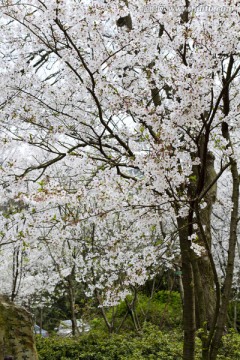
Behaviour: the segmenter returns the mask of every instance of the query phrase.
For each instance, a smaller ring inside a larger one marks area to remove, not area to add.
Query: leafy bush
[[[182,305],[180,295],[178,292],[162,290],[154,294],[151,300],[147,295],[139,293],[137,299],[134,310],[141,328],[146,322],[156,325],[162,330],[171,328],[172,329],[178,327],[182,322]],[[128,310],[126,303],[123,300],[114,310],[114,319],[115,331],[117,330]],[[130,315],[129,313],[121,328],[121,332],[131,331],[135,329]],[[102,331],[106,331],[106,327],[103,319],[99,318],[95,318],[91,323],[91,326],[95,329],[101,329]],[[106,313],[109,322],[112,323],[113,310],[111,307]],[[128,295],[127,300],[130,304],[133,298]]]
[[[231,328],[228,333],[224,337],[223,335],[221,347],[219,350],[219,353],[217,357],[217,360],[239,360],[240,358],[240,335],[233,330]],[[197,350],[196,348],[197,353],[196,360],[200,360],[202,359],[201,354],[201,340],[197,337],[196,346]]]
[[[115,334],[110,337],[101,332],[92,332],[77,338],[37,338],[37,347],[39,355],[39,360],[146,360],[182,360],[182,332],[173,330],[166,332],[160,331],[156,326],[147,324],[144,327],[142,334],[137,336],[135,333],[129,333],[119,335]],[[233,332],[231,332],[223,338],[223,343],[219,353],[218,360],[240,360],[240,336]],[[197,338],[196,360],[201,360],[201,342]]]
[[[94,332],[82,336],[78,338],[37,338],[37,347],[39,355],[39,360],[126,360],[160,359],[173,360],[180,359],[182,348],[181,339],[181,335],[175,332],[168,333],[163,333],[155,327],[147,325],[144,330],[141,336],[131,333],[124,335],[113,335],[109,338],[105,334]]]
[[[233,330],[231,331],[229,331],[229,333],[223,337],[223,339],[221,351],[221,359],[219,356],[219,359],[225,360],[240,359],[240,335]]]
[[[147,321],[158,326],[162,329],[168,327],[174,328],[182,323],[182,305],[180,295],[178,292],[163,290],[165,291],[160,291],[154,294],[153,298],[151,300],[149,297],[141,295],[139,298],[137,306],[137,314],[140,320],[140,322]]]

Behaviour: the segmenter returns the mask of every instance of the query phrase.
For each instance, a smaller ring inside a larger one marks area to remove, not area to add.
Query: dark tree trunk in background
[[[198,234],[199,240],[199,244],[203,246],[206,249],[205,254],[198,259],[198,265],[201,282],[204,287],[204,293],[203,293],[205,305],[206,318],[209,329],[213,323],[216,305],[216,296],[213,270],[210,261],[206,247],[206,241],[210,250],[212,246],[211,227],[211,222],[212,208],[214,203],[216,199],[217,191],[217,187],[216,182],[208,191],[203,199],[206,205],[203,209],[200,210],[200,221],[204,229],[204,235],[205,239],[203,239],[203,236],[199,230]],[[205,177],[204,184],[204,189],[206,189],[216,177],[216,172],[214,168],[214,156],[210,153],[207,154]],[[198,318],[201,317],[202,309],[197,309],[198,313]],[[200,322],[197,327],[201,327],[204,325]]]
[[[184,337],[183,360],[194,360],[195,356],[195,334],[196,330],[195,317],[195,291],[193,271],[192,267],[191,258],[191,251],[190,247],[191,243],[188,238],[189,227],[188,224],[188,219],[178,217],[178,223],[180,244],[182,260],[182,278],[184,293],[183,316]]]
[[[218,351],[226,322],[227,318],[227,311],[229,302],[231,295],[232,284],[234,268],[234,264],[236,248],[237,240],[238,215],[239,207],[239,175],[236,161],[230,157],[232,178],[233,183],[232,196],[232,200],[233,206],[231,216],[229,242],[228,255],[225,280],[223,287],[222,300],[217,321],[216,328],[212,342],[211,349],[211,360],[216,360]]]

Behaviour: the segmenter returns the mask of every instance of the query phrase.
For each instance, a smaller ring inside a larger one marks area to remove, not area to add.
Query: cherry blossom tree
[[[158,220],[160,215],[151,212],[148,216],[145,208],[140,207],[132,210],[129,218],[129,207],[123,204],[123,198],[119,202],[119,208],[108,210],[104,208],[112,198],[112,194],[108,187],[98,187],[86,184],[81,188],[77,180],[71,181],[71,191],[56,186],[56,179],[53,193],[53,184],[42,181],[38,181],[35,187],[35,193],[32,187],[31,196],[22,193],[21,197],[24,207],[15,202],[14,213],[9,200],[4,208],[2,223],[5,223],[4,243],[2,241],[2,271],[0,277],[3,286],[2,291],[18,301],[37,294],[51,294],[60,283],[68,295],[73,325],[73,333],[77,333],[76,318],[76,289],[81,287],[87,296],[95,297],[110,333],[114,330],[114,324],[109,323],[104,308],[116,305],[143,284],[155,274],[166,264],[171,264],[173,257],[171,247],[171,233],[163,234],[162,225]],[[22,248],[20,269],[15,267],[15,257],[14,253],[18,250]],[[104,180],[100,174],[93,179],[94,183]],[[129,304],[129,310],[134,321],[134,311],[133,306]],[[6,273],[12,273],[12,283]],[[119,178],[117,182],[119,187],[123,179]],[[58,180],[64,182],[63,176]],[[85,191],[84,197],[81,190]],[[78,203],[74,200],[78,197]]]
[[[134,210],[141,209],[158,216],[158,223],[168,211],[169,218],[175,219],[180,244],[184,294],[184,342],[183,359],[194,359],[196,327],[202,328],[202,358],[215,360],[224,329],[233,279],[238,220],[239,188],[238,158],[239,154],[239,35],[238,22],[239,10],[237,1],[211,1],[207,8],[194,1],[172,2],[171,7],[165,2],[160,6],[144,1],[89,2],[69,1],[7,1],[1,0],[2,15],[0,22],[2,39],[0,60],[2,81],[0,95],[3,154],[15,142],[20,142],[33,155],[22,158],[11,152],[2,165],[4,195],[11,184],[12,195],[20,199],[35,196],[35,200],[47,195],[49,199],[65,189],[65,202],[77,203],[91,183],[96,194],[108,189],[97,209],[89,201],[86,211],[88,217],[102,217],[116,209],[120,212],[129,207],[129,217],[134,219]],[[229,212],[225,276],[220,283],[213,252],[211,227],[213,207],[222,206],[216,188],[223,174],[228,178],[231,196],[226,203]],[[78,178],[79,188],[74,192],[62,182],[60,187],[53,169],[60,164],[67,179]],[[36,183],[42,188],[36,199]]]

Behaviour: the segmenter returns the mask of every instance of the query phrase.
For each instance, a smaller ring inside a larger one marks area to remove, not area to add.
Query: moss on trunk
[[[0,296],[0,360],[4,360],[5,355],[9,355],[13,356],[14,360],[37,360],[38,358],[36,349],[34,336],[33,329],[33,323],[32,319],[31,314],[24,309],[12,303],[2,296]]]

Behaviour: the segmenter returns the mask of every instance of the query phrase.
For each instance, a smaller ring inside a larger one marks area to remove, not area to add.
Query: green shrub
[[[221,360],[222,359],[227,360],[236,359],[240,359],[240,335],[233,330],[230,330],[228,334],[223,337],[221,352],[222,356]]]
[[[124,335],[113,335],[109,338],[105,334],[93,332],[78,338],[37,338],[37,347],[39,355],[39,360],[111,360],[129,360],[158,359],[175,360],[180,359],[180,355],[182,350],[182,346],[179,334],[175,332],[168,333],[163,333],[155,327],[149,325],[145,327],[141,336],[131,333]]]
[[[135,314],[141,327],[147,322],[158,326],[161,330],[168,329],[172,329],[178,327],[182,322],[182,305],[180,295],[178,292],[164,291],[156,292],[151,300],[147,295],[139,293],[137,299],[135,306]],[[123,301],[114,309],[114,329],[117,330],[128,310],[125,300]],[[129,313],[121,328],[121,332],[132,331],[134,330],[133,322]],[[107,330],[103,319],[99,318],[95,318],[90,325],[95,329],[100,329],[103,331]],[[110,308],[106,313],[109,322],[112,323],[113,308]],[[133,298],[128,295],[127,300],[130,304]]]
[[[223,336],[222,341],[221,348],[220,346],[218,357],[217,355],[217,360],[240,360],[240,335],[233,330],[230,329],[228,333],[224,336]],[[197,352],[196,360],[200,360],[202,359],[201,354],[201,341],[198,337],[196,340],[196,344]]]
[[[129,332],[124,334],[108,336],[102,332],[97,332],[93,331],[78,338],[45,338],[37,337],[37,347],[39,355],[39,360],[146,360],[182,360],[182,332],[179,330],[171,330],[163,332],[153,325],[146,324],[141,335]],[[219,352],[218,360],[240,360],[240,335],[230,331],[223,339],[221,348]],[[199,338],[197,341],[196,360],[201,360],[201,343]]]
[[[141,322],[146,321],[158,326],[162,329],[167,328],[174,328],[180,325],[182,321],[182,305],[180,295],[178,292],[160,291],[154,294],[153,299],[149,299],[149,297],[141,295],[138,299],[137,309],[137,314]]]

